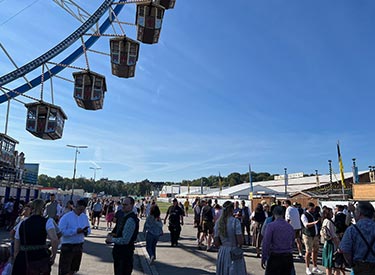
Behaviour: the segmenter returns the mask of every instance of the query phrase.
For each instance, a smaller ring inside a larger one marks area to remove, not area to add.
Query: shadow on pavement
[[[204,269],[187,267],[179,267],[166,264],[162,263],[156,263],[156,268],[159,270],[167,271],[166,273],[162,273],[164,274],[183,275],[190,274],[199,275],[216,274],[215,270],[211,272]]]

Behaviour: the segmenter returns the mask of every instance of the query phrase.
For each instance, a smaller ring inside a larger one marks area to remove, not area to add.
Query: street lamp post
[[[332,175],[333,177],[332,164],[332,160],[328,160],[329,168],[329,175],[330,185],[331,193],[333,193],[333,182]]]
[[[288,181],[288,177],[287,168],[284,168],[284,188],[286,198],[287,196],[287,191]]]
[[[96,180],[96,171],[102,169],[99,167],[89,167],[89,168],[94,170],[94,184]]]
[[[66,145],[66,146],[71,148],[75,148],[75,152],[74,169],[73,176],[72,185],[71,200],[73,200],[74,189],[75,181],[76,172],[77,160],[77,156],[79,152],[79,149],[88,148],[88,146],[82,146],[70,145]]]

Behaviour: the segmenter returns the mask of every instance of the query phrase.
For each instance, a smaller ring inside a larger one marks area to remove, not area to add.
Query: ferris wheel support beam
[[[66,11],[75,18],[82,23],[83,23],[92,15],[72,0],[53,0],[54,2]],[[92,28],[93,31],[96,32],[98,28],[98,26],[95,27],[97,28]]]
[[[54,2],[65,10],[75,18],[81,22],[83,23],[90,15],[89,13],[73,1],[71,0],[53,0]],[[71,7],[77,9],[78,14],[75,13]]]
[[[34,60],[14,71],[4,76],[0,77],[0,87],[1,87],[23,76],[44,64],[65,50],[75,42],[91,28],[104,14],[111,6],[115,0],[106,0],[88,20],[79,28],[67,38],[56,46],[44,54]],[[18,87],[5,95],[0,95],[0,104],[8,100],[9,97],[13,98],[28,91],[28,90],[41,84],[42,78],[46,80],[62,71],[65,67],[57,65],[44,74],[37,77],[30,81],[31,87],[27,84]],[[84,53],[83,46],[81,46],[62,61],[58,63],[60,64],[70,65]],[[112,23],[113,19],[110,15],[102,24],[99,28],[99,33],[104,33]],[[85,49],[89,49],[101,36],[91,36],[84,44]],[[116,15],[119,14],[124,5],[118,4],[113,10]]]

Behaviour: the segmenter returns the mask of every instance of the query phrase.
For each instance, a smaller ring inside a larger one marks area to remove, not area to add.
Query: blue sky
[[[328,159],[332,159],[334,171],[338,172],[336,141],[340,141],[345,170],[351,171],[351,158],[356,157],[360,171],[375,163],[373,115],[375,71],[374,1],[316,1],[294,0],[245,1],[177,0],[175,9],[166,11],[159,44],[142,45],[134,79],[121,79],[111,75],[109,57],[89,53],[90,69],[106,76],[108,91],[105,98],[104,109],[93,112],[78,108],[72,97],[72,83],[54,78],[53,83],[55,104],[61,106],[68,116],[62,140],[44,141],[33,136],[25,130],[26,108],[20,103],[12,101],[11,105],[8,134],[19,141],[17,149],[26,153],[26,162],[40,163],[40,173],[73,177],[74,149],[66,148],[67,144],[89,146],[78,155],[77,176],[94,177],[92,167],[99,167],[97,178],[104,177],[132,182],[147,178],[153,181],[178,181],[219,174],[226,176],[233,172],[246,173],[249,162],[255,172],[283,173],[285,166],[289,172],[328,173]],[[0,0],[0,40],[19,67],[37,57],[55,45],[79,27],[80,23],[52,1],[23,1]],[[4,75],[15,68],[0,49],[0,75]],[[126,5],[120,16],[123,21],[134,22],[135,5]],[[92,49],[109,53],[108,38],[102,37]],[[76,0],[88,11],[93,12],[102,2]],[[6,104],[0,104],[0,132],[4,132]],[[135,39],[135,27],[125,26],[125,33]],[[49,101],[50,85],[48,81],[44,86],[45,101]],[[61,75],[72,80],[73,69],[65,69]],[[40,87],[27,92],[31,96],[40,98]],[[53,61],[61,60],[77,47],[72,47]],[[85,59],[81,57],[74,65],[84,67]],[[7,84],[8,89],[16,88],[22,81]],[[32,101],[23,97],[18,97],[25,103]],[[27,78],[37,75],[32,73]]]

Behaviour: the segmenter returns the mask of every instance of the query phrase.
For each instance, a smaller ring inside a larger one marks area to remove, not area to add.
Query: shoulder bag
[[[323,226],[322,227],[320,231],[320,236],[322,236],[325,241],[328,241],[332,239],[332,236],[327,224]]]
[[[236,234],[236,227],[235,227],[237,220],[235,219],[233,223],[233,227],[236,241],[236,247],[231,250],[230,252],[231,260],[234,261],[240,260],[244,258],[243,251],[239,246],[238,248],[237,238],[235,232]]]

